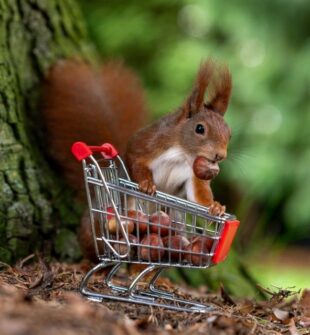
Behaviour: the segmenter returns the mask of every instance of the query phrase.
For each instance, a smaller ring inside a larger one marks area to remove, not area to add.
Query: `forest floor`
[[[182,285],[176,289],[170,281],[164,278],[159,281],[159,286],[174,292],[182,297],[193,299],[213,306],[214,310],[207,313],[194,313],[180,312],[142,305],[111,302],[98,303],[89,301],[81,296],[78,292],[79,284],[84,274],[89,268],[89,264],[84,263],[78,264],[48,263],[39,257],[32,255],[12,267],[0,262],[0,323],[1,335],[15,335],[44,334],[48,335],[113,334],[117,335],[160,334],[214,334],[218,335],[249,334],[278,334],[301,335],[310,334],[310,290],[297,292],[281,289],[271,292],[267,289],[259,287],[269,298],[263,301],[258,301],[246,299],[236,299],[229,296],[224,288],[217,294],[208,292],[206,288],[194,290]],[[94,277],[90,284],[95,290],[102,289],[102,274]]]

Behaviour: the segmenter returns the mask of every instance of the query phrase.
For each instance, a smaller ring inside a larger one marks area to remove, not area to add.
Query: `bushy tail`
[[[61,177],[65,178],[69,184],[77,189],[81,189],[82,180],[81,167],[73,158],[70,149],[73,142],[80,141],[95,145],[110,142],[122,153],[125,149],[129,137],[143,125],[147,117],[142,87],[134,74],[120,63],[108,63],[100,69],[96,70],[84,62],[72,60],[64,60],[52,67],[44,83],[42,98],[41,110],[49,156],[56,163],[56,167]]]

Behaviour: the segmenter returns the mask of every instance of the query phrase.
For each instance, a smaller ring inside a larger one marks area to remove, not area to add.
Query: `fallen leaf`
[[[287,324],[289,323],[291,318],[292,318],[292,315],[287,311],[282,310],[277,308],[275,308],[271,311],[273,311],[273,315],[275,316],[276,320],[278,320],[285,324]]]
[[[291,335],[300,335],[300,334],[297,329],[293,318],[290,320],[289,327],[289,331]]]
[[[247,299],[246,299],[240,303],[236,306],[236,310],[240,312],[241,314],[245,315],[251,313],[255,308],[253,302]]]
[[[208,324],[212,324],[218,317],[217,315],[213,315],[207,318],[207,322]]]
[[[302,317],[299,322],[300,325],[305,328],[309,327],[310,329],[310,317]]]
[[[168,331],[172,331],[173,330],[173,326],[172,328],[171,324],[166,324],[164,327],[164,329]]]
[[[233,328],[236,323],[236,320],[233,319],[225,316],[220,316],[215,322],[216,324],[220,329]]]
[[[303,291],[301,297],[298,304],[298,309],[302,315],[306,317],[310,317],[310,289],[306,289],[304,290]]]

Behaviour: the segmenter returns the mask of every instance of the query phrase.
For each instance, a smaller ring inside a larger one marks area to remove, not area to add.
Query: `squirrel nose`
[[[221,153],[217,153],[215,156],[214,160],[215,162],[219,162],[225,159],[226,157],[226,151],[225,153],[223,152]]]

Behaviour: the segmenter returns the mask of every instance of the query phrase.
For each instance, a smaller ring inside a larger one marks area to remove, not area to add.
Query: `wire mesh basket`
[[[124,164],[114,147],[110,144],[104,144],[100,146],[89,146],[82,142],[76,142],[72,147],[72,152],[77,159],[82,162],[90,219],[90,225],[97,257],[99,263],[88,272],[81,283],[80,289],[81,293],[90,299],[100,301],[107,299],[157,306],[183,311],[190,311],[203,312],[210,310],[210,306],[179,298],[174,294],[157,288],[155,284],[162,270],[171,267],[196,268],[206,268],[217,264],[226,258],[240,222],[232,215],[226,213],[221,216],[214,216],[210,214],[208,208],[158,191],[153,196],[140,192],[136,183],[131,182]],[[123,263],[140,264],[139,271],[126,285],[115,284],[113,279]],[[110,268],[104,280],[107,293],[91,291],[88,287],[88,282],[95,273],[104,268]],[[142,280],[147,283],[142,289],[139,284]]]

